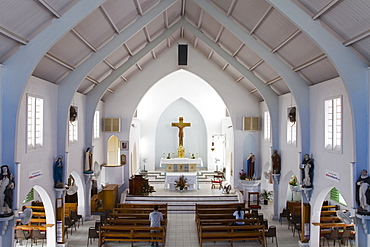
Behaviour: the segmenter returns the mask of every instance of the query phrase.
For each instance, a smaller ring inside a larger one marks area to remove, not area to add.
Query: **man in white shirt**
[[[149,214],[150,226],[151,227],[160,227],[160,224],[163,219],[163,217],[162,213],[158,211],[158,205],[154,205],[154,211]],[[160,231],[154,230],[150,232],[158,232]],[[154,246],[154,242],[153,243],[152,241],[151,246]],[[156,242],[156,246],[158,246],[158,242]]]

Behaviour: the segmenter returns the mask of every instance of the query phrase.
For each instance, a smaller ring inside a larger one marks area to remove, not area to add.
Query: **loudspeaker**
[[[178,47],[178,65],[187,65],[188,49],[188,45],[186,44],[179,44]]]

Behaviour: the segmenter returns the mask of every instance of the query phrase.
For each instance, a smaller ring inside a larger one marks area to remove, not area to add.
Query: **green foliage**
[[[272,192],[270,191],[268,191],[264,189],[264,190],[260,195],[263,199],[264,200],[271,200],[272,198]]]
[[[34,189],[32,188],[28,193],[23,201],[23,204],[27,203],[27,202],[35,200],[34,199]]]

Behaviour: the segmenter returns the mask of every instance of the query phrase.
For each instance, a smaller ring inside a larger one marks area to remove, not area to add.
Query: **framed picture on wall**
[[[129,141],[121,141],[121,150],[128,150],[129,148]]]

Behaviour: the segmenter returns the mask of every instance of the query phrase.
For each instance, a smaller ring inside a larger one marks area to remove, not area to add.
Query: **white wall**
[[[29,190],[35,185],[39,185],[44,188],[54,202],[55,197],[54,191],[53,170],[54,158],[57,156],[56,151],[56,128],[57,94],[58,86],[34,77],[31,77],[25,89],[20,105],[19,112],[16,147],[16,155],[15,160],[20,162],[20,168],[21,172],[20,177],[16,177],[15,179],[20,181],[20,186],[19,202],[18,209]],[[26,118],[27,114],[26,103],[27,94],[31,94],[40,97],[44,99],[44,145],[42,149],[27,151],[26,138]],[[41,170],[43,176],[29,181],[29,173],[36,170]]]

